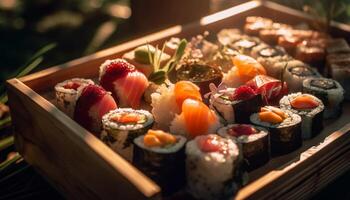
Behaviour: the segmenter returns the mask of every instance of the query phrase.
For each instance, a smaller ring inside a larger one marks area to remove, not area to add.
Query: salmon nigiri
[[[113,97],[117,99],[119,105],[123,107],[131,107],[136,110],[140,105],[141,99],[145,91],[149,84],[148,80],[144,74],[135,69],[133,65],[122,59],[116,59],[114,60],[108,60],[103,63],[100,68],[100,82],[101,86],[107,90],[112,92]]]
[[[198,86],[189,81],[180,81],[176,83],[174,88],[175,98],[177,104],[179,108],[181,108],[184,101],[185,100],[189,98],[191,99],[195,99],[201,101],[202,101],[202,98],[200,92],[199,92],[200,90]]]
[[[179,134],[184,134],[188,136],[186,137],[193,138],[197,136],[212,133],[216,131],[220,127],[220,123],[218,118],[214,111],[213,111],[201,101],[193,99],[187,99],[183,101],[181,114],[176,116],[174,120],[172,121],[170,129],[172,133]]]
[[[253,58],[245,55],[236,55],[232,60],[232,61],[234,65],[229,72],[225,75],[223,80],[224,84],[225,84],[230,87],[237,87],[241,85],[254,78],[255,76],[260,75],[266,75],[266,71],[264,67],[258,62]]]
[[[79,92],[75,108],[74,116],[74,120],[82,126],[93,133],[98,137],[102,127],[101,122],[103,115],[109,112],[109,111],[117,108],[117,104],[111,95],[101,87],[96,85],[91,84],[81,89]]]

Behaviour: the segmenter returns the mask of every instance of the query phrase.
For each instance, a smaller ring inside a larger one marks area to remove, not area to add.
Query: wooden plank
[[[10,100],[11,112],[15,129],[16,139],[16,145],[19,151],[29,163],[51,178],[53,182],[57,183],[68,197],[74,199],[78,199],[83,196],[87,199],[123,199],[130,198],[141,199],[153,197],[157,198],[160,191],[159,187],[130,164],[114,152],[95,137],[70,119],[55,107],[22,83],[16,79],[8,80],[8,93]]]

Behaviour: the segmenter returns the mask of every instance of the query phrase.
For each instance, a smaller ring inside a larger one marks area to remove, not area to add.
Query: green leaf
[[[2,171],[11,165],[15,163],[20,159],[22,159],[21,155],[20,154],[16,154],[13,158],[5,161],[0,164],[0,171]],[[0,183],[2,180],[3,179],[0,179]]]
[[[45,54],[49,51],[56,47],[56,43],[51,43],[47,45],[46,45],[42,48],[37,51],[26,63],[22,68],[20,68],[19,72],[21,72],[28,66],[32,63],[38,58]],[[19,77],[18,75],[16,76]],[[21,73],[17,73],[19,74]]]
[[[1,95],[0,98],[0,103],[1,103],[5,104],[8,100],[8,97],[6,93],[5,93]]]
[[[7,117],[1,120],[0,121],[0,129],[2,129],[11,125],[11,118],[12,117],[8,116]]]
[[[154,72],[149,76],[149,80],[157,84],[161,84],[165,81],[166,77],[166,72],[161,70],[161,71]]]
[[[176,61],[179,61],[182,57],[184,53],[184,51],[187,45],[187,41],[186,39],[182,39],[180,42],[175,54],[175,57]]]
[[[43,57],[39,57],[37,58],[31,63],[18,73],[17,77],[21,77],[24,76],[29,73],[34,69],[43,61]]]
[[[1,140],[0,141],[0,151],[1,151],[14,144],[14,136],[9,136],[5,138]]]

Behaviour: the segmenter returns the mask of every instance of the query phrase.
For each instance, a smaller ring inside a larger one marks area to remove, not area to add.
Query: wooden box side
[[[16,79],[8,80],[8,95],[10,100],[11,114],[13,118],[16,146],[21,155],[42,174],[50,179],[68,198],[77,199],[84,197],[84,199],[126,199],[131,198],[135,199],[156,198],[160,191],[159,187],[130,164],[114,152],[94,136],[69,118],[55,107],[37,94],[21,82]]]

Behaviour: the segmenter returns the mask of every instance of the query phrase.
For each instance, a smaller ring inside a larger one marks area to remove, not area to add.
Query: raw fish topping
[[[311,109],[315,108],[319,106],[319,101],[318,103],[315,99],[308,95],[302,95],[297,97],[291,101],[291,106],[296,109]]]
[[[214,135],[207,135],[203,137],[201,137],[197,140],[197,144],[201,150],[202,151],[207,153],[214,152],[219,152],[223,154],[226,154],[227,152],[227,145],[225,141],[220,136]]]
[[[67,84],[62,87],[66,89],[70,89],[77,90],[81,85],[79,83],[75,82],[68,82]]]
[[[129,112],[131,113],[117,113],[111,116],[110,120],[117,123],[127,124],[131,124],[144,123],[146,119],[146,116],[143,114],[137,113],[133,113]]]
[[[239,124],[241,125],[234,126],[231,128],[227,130],[227,133],[232,136],[237,137],[244,135],[249,135],[256,134],[257,132],[257,130],[253,127],[249,125],[245,124]]]
[[[264,106],[266,107],[262,107],[259,113],[259,119],[264,122],[268,122],[274,124],[280,123],[282,122],[288,117],[286,113],[282,110],[276,107],[270,106]]]
[[[200,90],[198,86],[189,81],[180,81],[176,83],[174,89],[175,95],[175,99],[177,104],[179,108],[181,108],[183,101],[189,98],[197,100],[202,101],[202,99],[201,95],[199,91]]]
[[[105,73],[103,74],[101,78],[100,83],[102,87],[109,91],[113,91],[113,82],[118,79],[124,77],[130,72],[136,71],[135,67],[133,65],[122,59],[116,59],[112,61],[111,61],[105,69]]]
[[[245,85],[241,85],[243,86],[238,87],[231,96],[230,99],[231,100],[248,100],[254,97],[255,95],[256,97],[256,92],[250,87]]]
[[[160,130],[148,130],[147,134],[144,137],[144,145],[148,147],[164,147],[166,146],[175,144],[177,142],[177,138],[173,135],[162,131]]]

